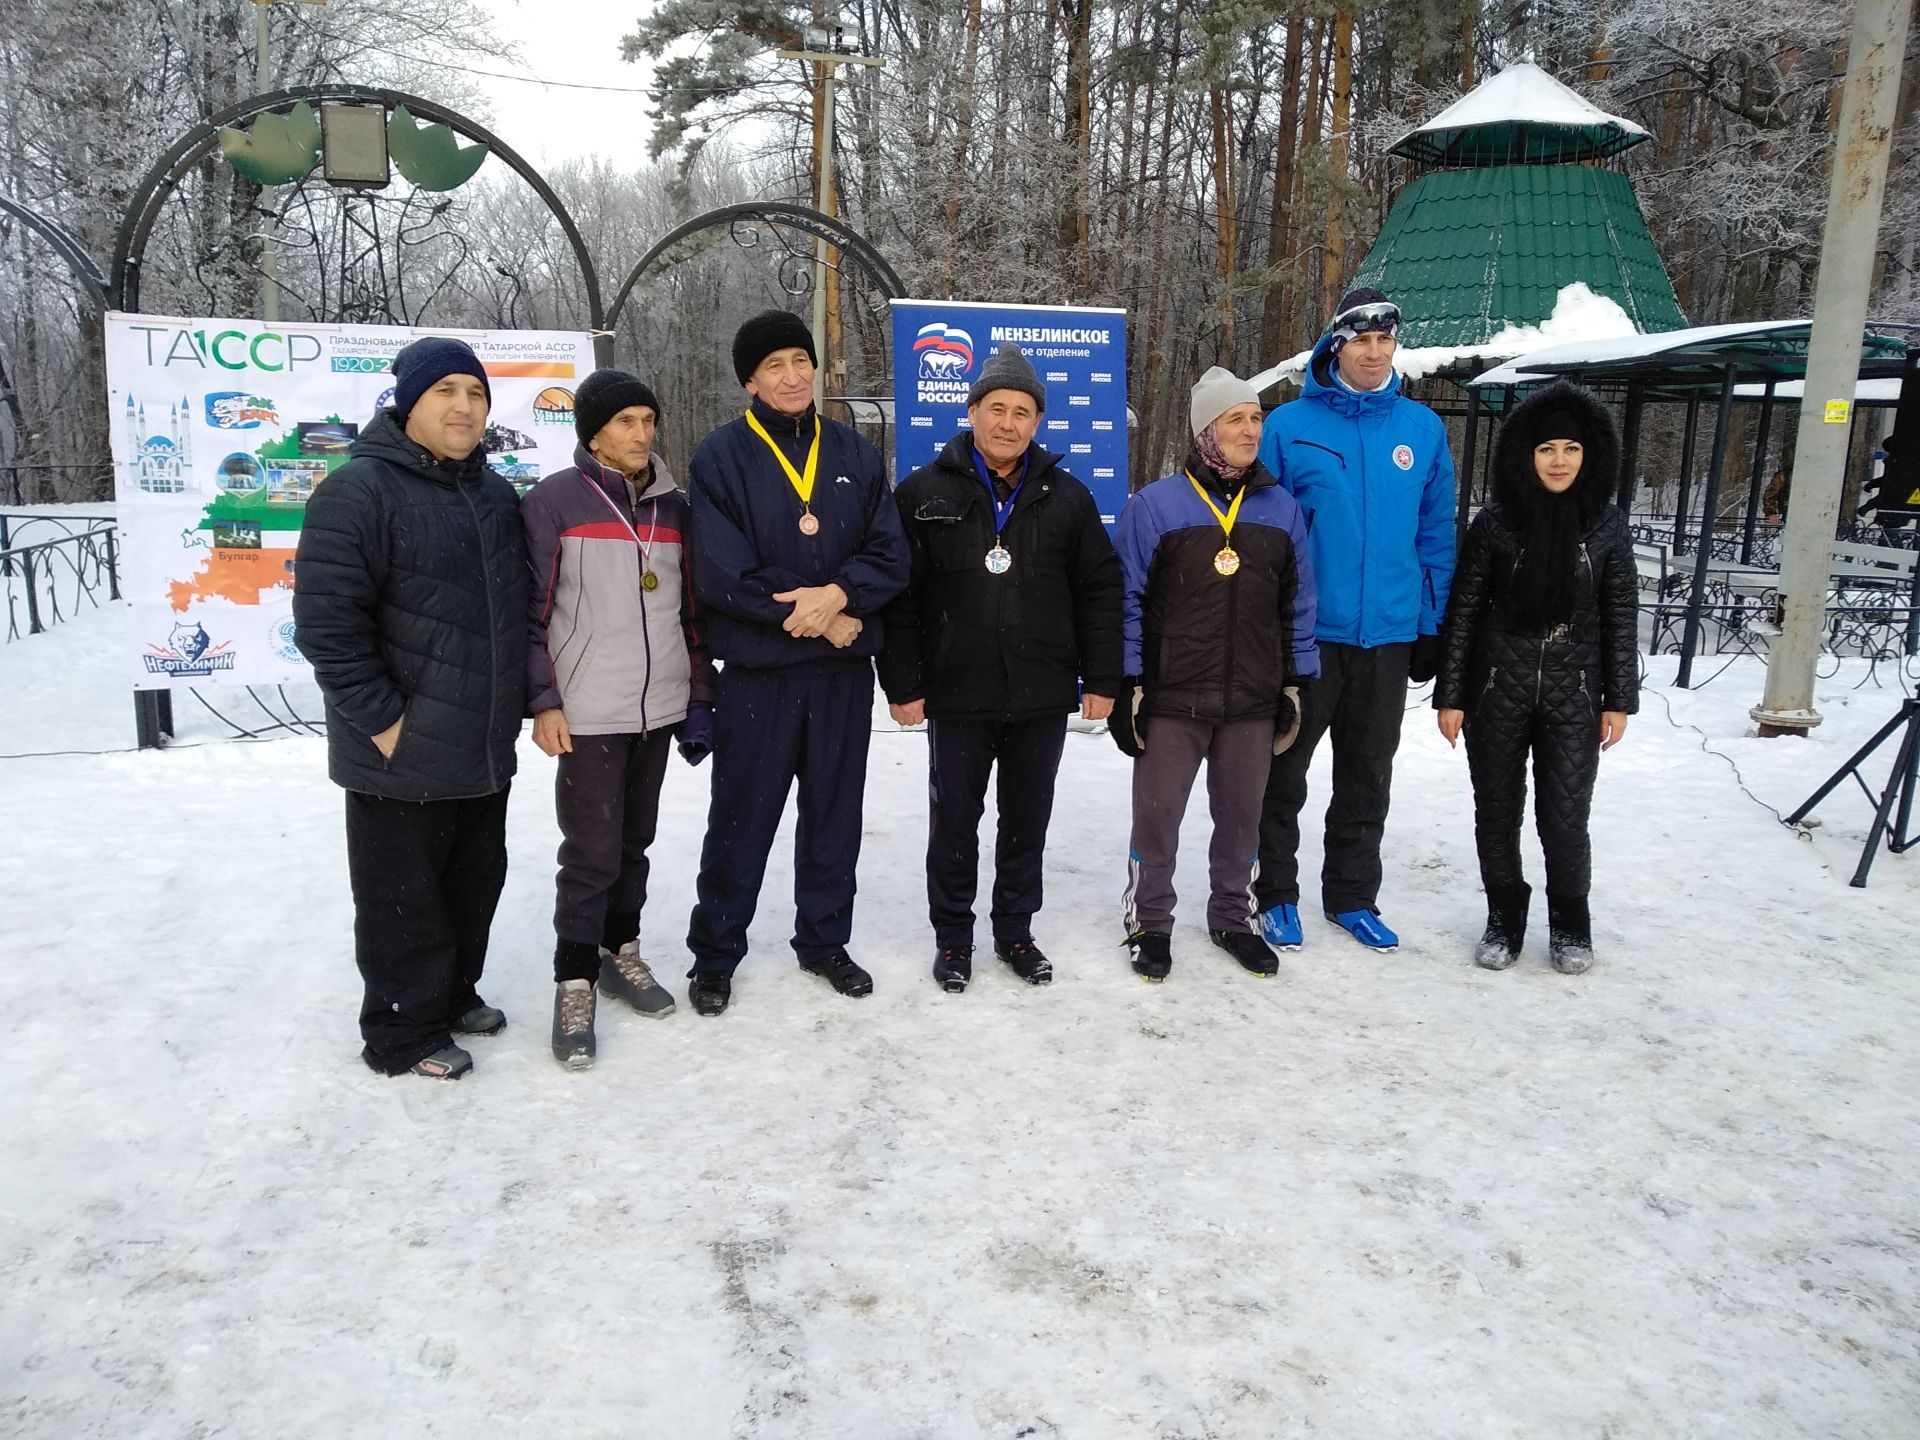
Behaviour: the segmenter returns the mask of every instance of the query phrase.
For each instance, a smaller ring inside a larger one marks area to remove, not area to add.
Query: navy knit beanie
[[[819,364],[813,337],[799,317],[787,311],[769,310],[756,315],[741,325],[733,340],[732,356],[739,383],[744,386],[765,359],[776,351],[789,348],[802,348],[814,366]]]
[[[423,337],[404,347],[395,357],[392,367],[395,383],[394,409],[403,424],[416,402],[429,389],[448,375],[468,375],[478,378],[486,394],[489,408],[492,404],[491,392],[484,368],[473,350],[464,342],[448,337]]]
[[[657,422],[660,416],[660,406],[656,395],[644,382],[629,372],[611,367],[593,371],[577,388],[574,399],[575,429],[582,442],[590,443],[603,427],[624,409],[636,406],[652,408]]]

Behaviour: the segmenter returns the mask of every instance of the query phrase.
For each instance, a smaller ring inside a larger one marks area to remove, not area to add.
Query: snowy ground
[[[923,909],[924,739],[877,726],[855,951],[879,977],[872,999],[844,1001],[790,964],[784,839],[732,1012],[654,1022],[604,1010],[599,1068],[573,1076],[547,1056],[551,812],[547,762],[526,744],[511,817],[513,861],[485,993],[513,1017],[461,1085],[375,1078],[359,1063],[339,801],[316,738],[223,744],[218,725],[182,696],[180,749],[0,760],[0,925],[0,1431],[11,1437],[490,1435],[737,1437],[1910,1437],[1920,1432],[1920,1197],[1916,1197],[1920,855],[1879,858],[1868,890],[1848,888],[1867,814],[1857,792],[1834,796],[1811,843],[1784,833],[1760,802],[1789,810],[1899,703],[1854,665],[1821,687],[1828,724],[1806,743],[1746,738],[1760,672],[1743,662],[1699,693],[1657,690],[1603,770],[1596,812],[1598,968],[1578,980],[1551,972],[1537,938],[1517,970],[1489,975],[1466,962],[1479,920],[1464,763],[1414,708],[1402,751],[1382,908],[1409,943],[1378,957],[1317,923],[1274,982],[1247,978],[1205,943],[1195,876],[1204,873],[1204,804],[1192,808],[1174,977],[1162,988],[1133,980],[1115,943],[1126,824],[1126,764],[1104,737],[1070,737],[1041,930],[1061,979],[1034,992],[988,964],[963,998],[933,990]],[[0,751],[100,752],[132,744],[118,614],[0,649]],[[707,775],[674,764],[645,942],[664,974],[679,972]]]

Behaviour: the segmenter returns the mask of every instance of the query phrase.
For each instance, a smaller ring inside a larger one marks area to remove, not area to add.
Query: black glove
[[[1139,677],[1129,676],[1124,679],[1109,721],[1109,731],[1121,752],[1131,758],[1138,759],[1144,751],[1148,718],[1142,711],[1145,690]]]
[[[1441,637],[1437,634],[1422,634],[1413,643],[1409,660],[1408,675],[1410,682],[1420,684],[1430,682],[1436,677],[1443,655]]]
[[[1273,754],[1277,757],[1292,747],[1299,735],[1305,715],[1312,682],[1310,678],[1297,677],[1293,684],[1284,688],[1276,716]]]
[[[680,755],[692,766],[699,766],[711,752],[713,740],[713,721],[711,704],[695,701],[690,704],[685,718],[674,729]]]

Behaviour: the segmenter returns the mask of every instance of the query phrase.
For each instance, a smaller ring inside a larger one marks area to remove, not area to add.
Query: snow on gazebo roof
[[[1617,302],[1594,291],[1578,281],[1560,289],[1550,315],[1538,324],[1507,323],[1499,326],[1487,340],[1456,345],[1401,346],[1393,360],[1403,380],[1417,380],[1441,371],[1457,371],[1469,365],[1510,359],[1547,346],[1636,335],[1633,321]],[[1257,392],[1282,382],[1301,383],[1312,352],[1310,348],[1248,378]]]
[[[1523,62],[1510,65],[1389,147],[1391,153],[1434,166],[1463,166],[1572,163],[1609,157],[1651,138],[1646,130],[1630,120],[1604,112],[1535,65]]]

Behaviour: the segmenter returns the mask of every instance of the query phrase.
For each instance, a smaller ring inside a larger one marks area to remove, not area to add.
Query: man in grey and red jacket
[[[586,377],[575,394],[576,465],[542,479],[522,504],[533,581],[528,653],[528,691],[536,744],[557,760],[556,811],[563,838],[558,857],[553,1054],[572,1069],[593,1063],[596,983],[648,1017],[671,1014],[675,1002],[639,956],[638,933],[670,742],[678,734],[682,755],[697,765],[711,747],[713,672],[698,630],[687,545],[688,502],[652,449],[660,407],[652,389],[625,370],[601,369]]]

